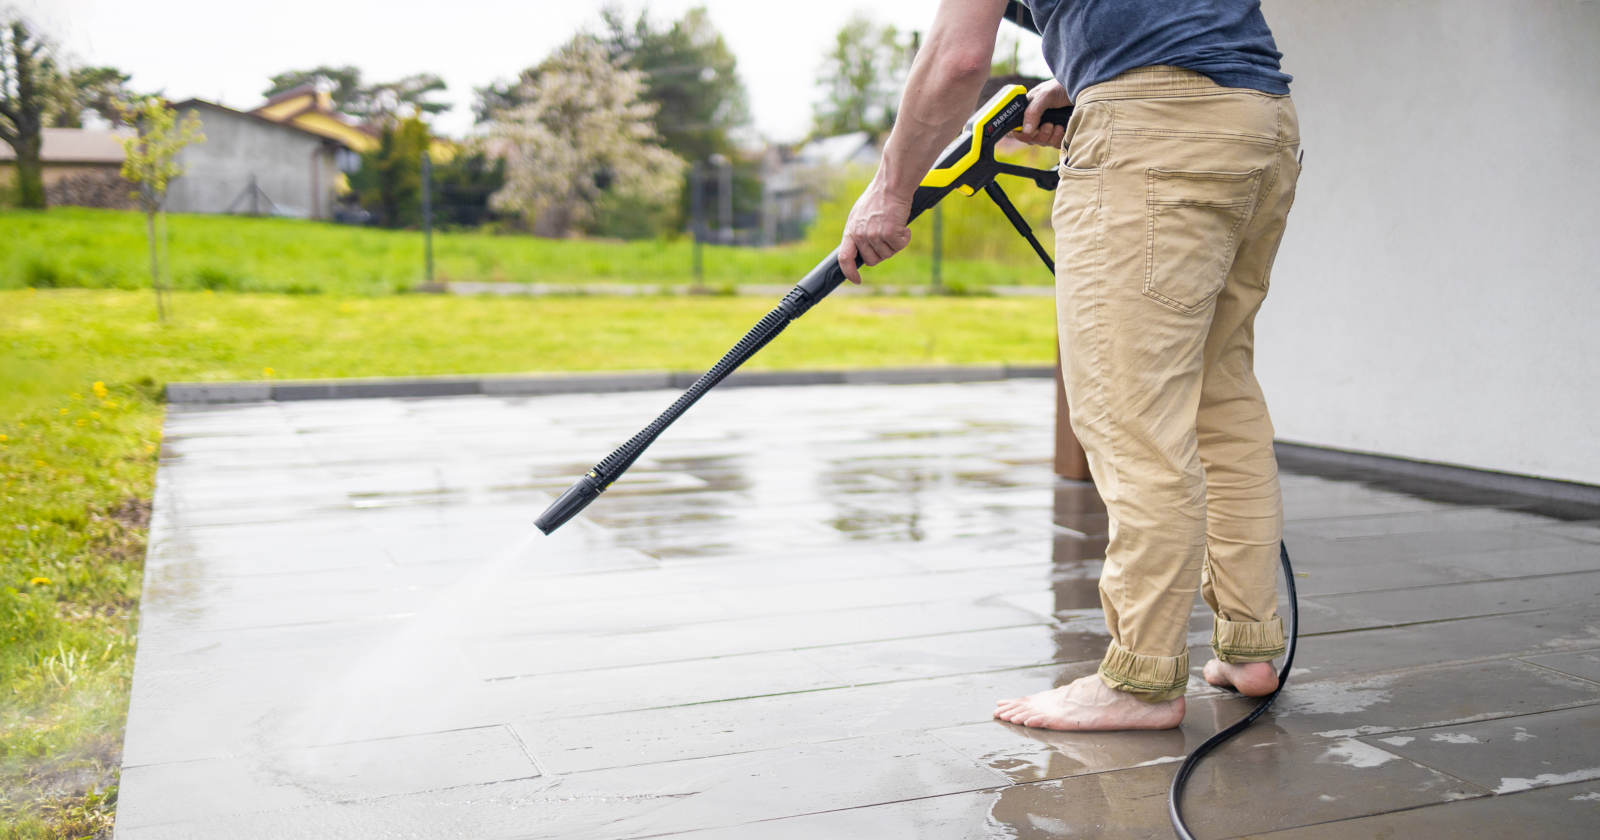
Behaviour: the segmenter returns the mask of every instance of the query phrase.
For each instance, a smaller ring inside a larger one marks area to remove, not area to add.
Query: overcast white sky
[[[233,2],[214,0],[0,0],[34,19],[80,63],[113,65],[132,75],[136,90],[163,90],[171,98],[202,97],[241,109],[257,105],[272,73],[324,64],[354,64],[371,80],[386,80],[417,72],[436,72],[444,78],[456,108],[439,119],[439,130],[458,134],[470,127],[472,89],[532,65],[579,28],[597,23],[600,0],[497,0],[455,0],[423,4],[409,0],[284,0]],[[676,18],[693,5],[703,5],[736,54],[739,70],[748,90],[757,131],[772,140],[797,140],[808,128],[816,68],[837,29],[856,9],[903,29],[927,30],[937,0],[801,0],[795,3],[746,0],[626,0],[622,5],[632,13],[647,6],[658,19]],[[1028,36],[1022,47],[1025,72],[1045,73],[1036,37]]]

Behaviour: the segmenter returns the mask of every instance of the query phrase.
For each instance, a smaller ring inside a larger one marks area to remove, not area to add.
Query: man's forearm
[[[875,180],[881,188],[899,200],[909,201],[917,185],[935,162],[940,151],[959,133],[976,102],[984,82],[988,77],[996,33],[1004,6],[1004,0],[943,0],[929,36],[914,63]]]

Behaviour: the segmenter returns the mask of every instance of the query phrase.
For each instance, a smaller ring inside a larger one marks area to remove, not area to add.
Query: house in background
[[[274,122],[299,128],[338,144],[354,156],[375,150],[379,144],[378,132],[337,111],[328,92],[319,90],[312,84],[306,84],[273,96],[248,113]],[[341,171],[353,171],[358,159],[341,165]]]
[[[359,154],[345,141],[291,122],[283,122],[198,99],[190,99],[173,105],[182,114],[193,114],[199,121],[206,141],[185,147],[177,157],[185,173],[172,181],[168,191],[167,209],[174,212],[211,213],[254,213],[313,218],[330,218],[346,173],[359,164]]]
[[[353,171],[359,164],[359,155],[376,150],[380,145],[381,132],[373,122],[362,123],[336,110],[330,94],[308,83],[269,98],[264,104],[252,110],[252,114],[309,131],[341,144],[354,156],[345,172]],[[457,152],[456,145],[447,139],[435,137],[430,142],[429,154],[434,163],[449,162]]]
[[[131,206],[129,195],[132,188],[119,174],[125,155],[120,139],[131,134],[131,129],[105,130],[70,128],[43,128],[41,134],[41,151],[42,175],[48,203],[52,205],[68,204],[118,208]],[[10,192],[16,177],[15,152],[9,144],[0,143],[0,190]]]

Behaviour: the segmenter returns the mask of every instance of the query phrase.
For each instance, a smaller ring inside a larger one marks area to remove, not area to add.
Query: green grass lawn
[[[147,292],[30,289],[0,293],[0,727],[0,838],[86,837],[109,831],[130,677],[145,534],[163,417],[162,386],[170,381],[628,369],[705,369],[774,303],[742,298],[592,298],[480,299],[433,296],[369,297],[178,293],[170,297],[171,322],[158,325],[152,295]],[[1053,302],[1048,299],[944,298],[844,298],[824,302],[751,361],[750,368],[782,369],[961,363],[1048,362],[1053,358]]]
[[[195,290],[384,295],[412,289],[424,280],[423,234],[300,220],[171,214],[168,218],[170,283],[176,289]],[[679,287],[693,283],[692,244],[686,239],[633,241],[561,240],[470,232],[447,232],[434,235],[436,279],[449,281],[526,282],[567,285],[623,283]],[[42,212],[0,211],[0,287],[138,289],[150,286],[144,217],[136,212],[63,207]],[[1050,283],[1051,279],[1024,242],[1008,229],[998,211],[980,199],[948,199],[946,241],[975,243],[967,249],[980,259],[946,259],[942,268],[943,284],[960,291],[1003,285]],[[810,241],[772,248],[704,247],[705,286],[720,290],[748,284],[785,284],[797,281],[837,244],[838,225],[818,224]],[[875,286],[928,286],[932,264],[925,221],[918,221],[912,250],[868,272]],[[823,209],[836,215],[849,208],[829,206]],[[981,237],[968,228],[995,231]]]

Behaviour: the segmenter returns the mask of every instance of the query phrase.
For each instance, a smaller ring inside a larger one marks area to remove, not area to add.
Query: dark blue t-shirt
[[[1291,77],[1280,70],[1280,54],[1260,9],[1260,0],[1025,0],[1042,34],[1044,56],[1053,73],[1075,100],[1082,88],[1111,79],[1131,69],[1154,65],[1171,65],[1203,73],[1221,86],[1249,88],[1275,94],[1286,94]]]

